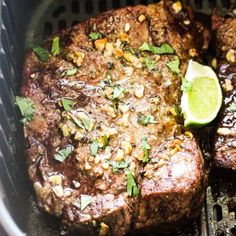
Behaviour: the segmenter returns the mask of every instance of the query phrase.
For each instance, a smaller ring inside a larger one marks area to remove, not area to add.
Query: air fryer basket
[[[21,125],[19,121],[19,113],[14,102],[14,95],[19,93],[22,78],[21,73],[24,51],[31,46],[39,44],[45,38],[61,29],[71,26],[83,20],[107,10],[132,5],[158,2],[158,0],[40,0],[0,0],[0,105],[0,216],[0,224],[4,229],[5,233],[0,229],[0,235],[21,236],[25,235],[34,236],[42,235],[47,236],[59,235],[59,231],[58,220],[52,217],[44,215],[38,211],[34,199],[31,185],[28,180],[26,167],[23,154],[24,144],[24,138]],[[178,232],[174,235],[203,236],[216,236],[236,235],[236,173],[220,170],[216,170],[210,176],[210,185],[207,190],[207,197],[199,222],[195,222],[187,228],[181,232]],[[185,3],[189,4],[197,11],[203,13],[210,14],[213,8],[217,7],[222,14],[227,14],[229,8],[236,8],[236,0],[186,0]]]

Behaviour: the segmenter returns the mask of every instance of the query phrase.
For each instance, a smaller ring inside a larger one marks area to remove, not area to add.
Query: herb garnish
[[[41,47],[39,47],[35,46],[34,48],[33,46],[33,50],[34,52],[37,56],[42,62],[46,62],[49,58],[49,54],[48,51]]]
[[[151,115],[146,115],[148,116],[142,115],[139,120],[141,124],[146,125],[149,123],[154,124],[158,123],[156,122],[158,121],[155,121],[154,117]]]
[[[29,98],[25,98],[17,96],[16,97],[16,103],[18,106],[20,110],[21,114],[23,117],[24,118],[20,120],[24,123],[26,123],[28,121],[32,120],[34,116],[35,109],[33,101]]]
[[[109,144],[109,141],[107,135],[104,135],[103,138],[103,147],[101,148],[105,149]]]
[[[143,157],[142,162],[148,162],[149,160],[149,151],[151,148],[147,141],[147,137],[143,137],[145,138],[142,138],[141,145],[141,149],[142,149],[144,153]]]
[[[139,189],[131,172],[128,172],[126,175],[127,188],[127,192],[129,196],[138,196],[140,191],[139,190]]]
[[[96,139],[94,140],[93,140],[90,146],[90,151],[92,156],[96,156],[99,148],[99,141],[100,140]]]
[[[118,98],[125,92],[125,88],[124,88],[120,86],[115,86],[114,90],[113,91],[113,97],[112,98],[113,100]]]
[[[84,119],[81,119],[85,129],[89,131],[90,131],[91,123],[90,119],[86,118],[82,118]]]
[[[89,41],[97,40],[98,39],[102,38],[102,34],[99,32],[91,32],[89,35]]]
[[[156,69],[156,62],[153,60],[148,58],[144,58],[144,62],[149,71]]]
[[[55,56],[59,55],[60,51],[60,41],[59,43],[60,39],[58,36],[56,36],[53,38],[51,52],[53,56]]]
[[[145,42],[145,43],[141,44],[143,45],[139,48],[141,51],[149,51],[153,53],[154,54],[173,54],[174,52],[174,50],[169,44],[165,43],[163,44],[159,47],[149,44]]]
[[[73,69],[68,69],[64,70],[61,74],[62,77],[67,77],[72,76],[76,74],[78,70],[77,68],[71,68]]]
[[[236,102],[233,102],[226,110],[230,112],[235,112],[236,110]]]
[[[61,100],[63,107],[65,111],[71,111],[73,106],[73,100],[64,98],[61,99]]]
[[[92,196],[88,195],[81,195],[80,198],[80,208],[82,212],[88,205],[92,203]]]
[[[181,90],[185,92],[188,92],[192,90],[192,83],[188,81],[184,78],[182,80]]]
[[[126,161],[121,161],[119,162],[106,160],[107,163],[112,166],[112,171],[115,172],[121,169],[127,168],[128,167],[128,163],[124,162]]]
[[[167,67],[174,73],[178,73],[176,74],[180,73],[180,68],[179,70],[180,62],[179,57],[176,57],[176,59],[167,63]]]
[[[61,162],[64,162],[65,160],[71,153],[74,149],[75,148],[71,145],[68,145],[67,147],[59,151],[55,154],[54,159]]]

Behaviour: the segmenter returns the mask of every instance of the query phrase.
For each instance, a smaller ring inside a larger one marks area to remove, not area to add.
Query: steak
[[[224,99],[223,106],[219,118],[219,122],[217,127],[216,136],[214,140],[214,159],[216,166],[236,170],[236,18],[231,18],[225,19],[214,14],[213,19],[213,26],[215,30],[215,40],[217,47],[218,73],[220,81],[224,95]]]
[[[129,7],[103,13],[59,34],[60,50],[53,48],[57,38],[49,38],[41,48],[36,48],[26,55],[24,67],[24,80],[22,90],[22,95],[33,102],[34,112],[33,119],[25,123],[25,135],[30,143],[27,153],[29,172],[37,197],[39,206],[43,211],[61,218],[63,233],[78,232],[82,235],[124,235],[132,231],[153,230],[161,233],[169,231],[199,216],[205,196],[206,177],[202,155],[194,136],[188,131],[184,130],[182,119],[178,113],[181,95],[181,80],[186,71],[188,61],[192,58],[198,59],[208,47],[208,31],[195,19],[191,10],[183,7],[179,2],[164,1],[154,5]],[[49,56],[45,50],[51,51],[51,44],[53,49]]]

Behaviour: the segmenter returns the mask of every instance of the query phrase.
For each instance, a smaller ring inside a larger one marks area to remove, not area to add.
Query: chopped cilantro
[[[180,73],[180,68],[179,70],[180,62],[179,57],[176,57],[176,59],[167,63],[167,67],[174,73],[178,73],[176,74]]]
[[[109,145],[109,141],[107,135],[104,135],[103,138],[103,149],[104,149]]]
[[[92,196],[88,195],[81,195],[80,198],[80,208],[82,212],[88,205],[92,203]]]
[[[184,78],[182,80],[181,90],[185,92],[188,92],[192,90],[192,83],[188,81]]]
[[[153,53],[154,54],[173,54],[174,52],[174,50],[169,44],[165,43],[163,44],[159,47],[157,47],[153,45],[151,45],[145,42],[146,43],[143,43],[141,47],[139,49],[142,51],[149,51]]]
[[[90,119],[86,118],[82,119],[82,122],[86,130],[90,131],[91,123]]]
[[[51,52],[53,56],[55,56],[59,55],[60,51],[60,38],[57,36],[56,35],[53,39],[52,44]]]
[[[175,105],[173,107],[175,111],[178,116],[181,114],[181,108],[179,106]]]
[[[73,69],[68,69],[64,70],[61,74],[62,77],[67,77],[75,75],[77,72],[78,71],[77,68],[71,68]]]
[[[148,116],[142,115],[139,120],[141,124],[146,125],[149,123],[154,124],[158,123],[156,122],[158,121],[155,121],[154,117],[151,115],[146,115]]]
[[[44,62],[48,61],[49,57],[49,55],[48,51],[41,47],[39,47],[35,46],[34,48],[33,46],[33,50],[34,52],[41,61]]]
[[[126,175],[127,188],[127,192],[129,196],[138,196],[140,191],[139,190],[139,189],[131,172],[128,172]]]
[[[91,32],[89,35],[89,41],[97,40],[98,39],[102,38],[102,34],[99,32]]]
[[[147,141],[147,137],[143,137],[145,138],[142,138],[141,145],[141,149],[142,149],[144,153],[143,157],[142,162],[148,162],[149,160],[149,151],[151,148]]]
[[[107,160],[106,162],[110,165],[112,166],[112,171],[115,172],[121,169],[127,168],[128,167],[128,163],[127,163],[124,161],[119,162],[113,161],[111,161]]]
[[[148,58],[144,58],[144,62],[149,71],[156,69],[156,62],[153,60]]]
[[[29,98],[25,98],[17,96],[16,97],[16,103],[18,106],[20,110],[21,114],[23,117],[24,118],[20,120],[24,123],[26,123],[28,121],[32,120],[34,116],[35,109],[33,101]]]
[[[83,129],[84,127],[81,123],[74,115],[70,113],[70,115],[75,124],[79,127]]]
[[[125,89],[124,88],[120,86],[116,86],[113,91],[113,97],[112,98],[113,100],[119,98],[125,91]]]
[[[61,99],[61,100],[63,107],[65,111],[71,111],[73,106],[73,100],[64,98]]]
[[[64,162],[65,160],[71,153],[74,149],[75,148],[71,145],[68,145],[67,147],[59,151],[55,154],[54,159],[61,162]]]
[[[96,156],[99,148],[99,142],[96,138],[95,140],[93,140],[90,146],[90,151],[92,156]]]
[[[226,110],[230,112],[235,112],[236,110],[236,102],[233,102]]]

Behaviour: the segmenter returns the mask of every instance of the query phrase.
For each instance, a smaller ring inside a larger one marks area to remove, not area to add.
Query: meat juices
[[[224,99],[223,106],[220,113],[218,127],[217,125],[216,136],[214,140],[214,159],[216,166],[231,169],[236,170],[236,19],[234,18],[225,19],[214,14],[213,19],[213,27],[215,30],[215,42],[217,50],[218,74],[224,95]]]
[[[122,235],[135,230],[154,230],[161,233],[169,231],[199,216],[205,195],[206,175],[204,171],[202,154],[192,133],[184,131],[183,124],[179,122],[176,108],[180,105],[181,91],[181,80],[186,71],[188,61],[192,58],[199,58],[208,46],[208,31],[195,19],[191,10],[183,8],[181,4],[165,1],[154,5],[129,7],[108,12],[84,22],[60,34],[60,53],[57,57],[50,55],[48,62],[41,62],[34,52],[27,53],[24,69],[24,81],[22,89],[23,96],[30,98],[34,102],[36,111],[33,119],[25,126],[25,136],[29,139],[30,146],[27,152],[30,179],[32,180],[40,208],[46,212],[61,218],[64,232],[80,231],[80,235]],[[63,162],[55,160],[55,155],[69,145],[73,146],[69,155]],[[74,103],[71,111],[65,111],[61,102],[62,98],[70,98]],[[76,68],[75,74],[68,76],[63,72]],[[180,63],[179,71],[170,66],[170,62],[178,65],[178,59]],[[43,46],[50,51],[52,38]]]

